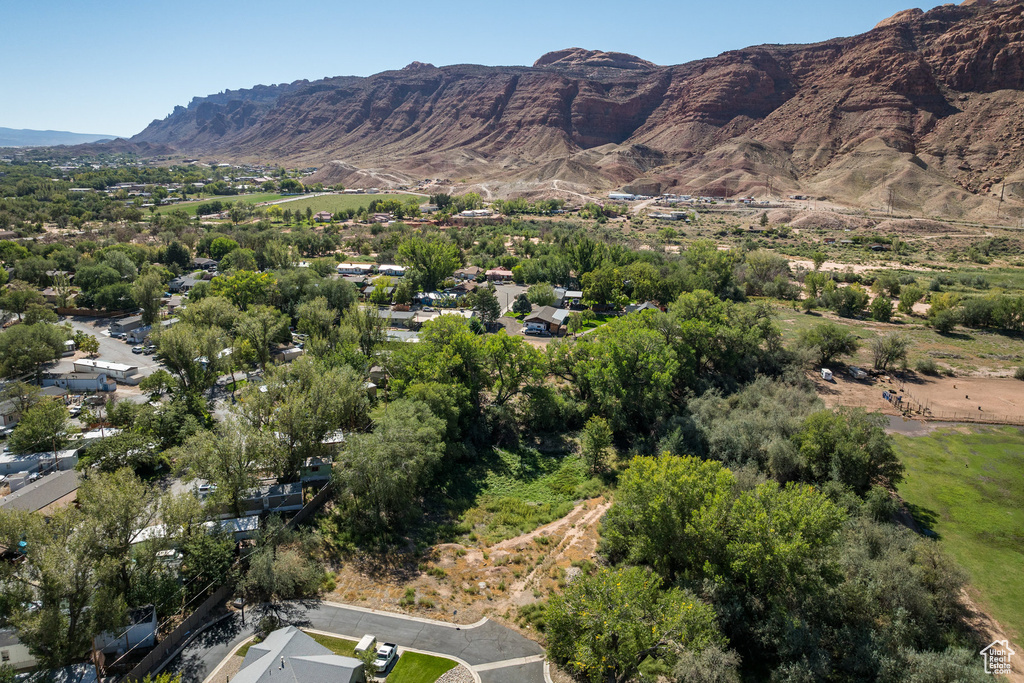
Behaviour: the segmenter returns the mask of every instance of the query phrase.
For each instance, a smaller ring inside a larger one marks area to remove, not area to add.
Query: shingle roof
[[[292,625],[270,633],[265,640],[250,647],[242,663],[242,667],[232,680],[235,683],[349,683],[354,680],[361,680],[362,662],[357,659],[333,654],[326,648]]]
[[[75,470],[67,470],[48,475],[3,498],[0,502],[0,509],[9,510],[17,509],[32,512],[37,511],[73,492],[79,488],[80,474]]]

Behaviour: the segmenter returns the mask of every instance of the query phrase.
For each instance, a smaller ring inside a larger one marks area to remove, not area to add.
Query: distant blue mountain
[[[61,131],[20,129],[15,129],[0,127],[0,147],[52,146],[57,145],[70,145],[90,143],[105,140],[111,140],[119,137],[114,135],[84,134]]]

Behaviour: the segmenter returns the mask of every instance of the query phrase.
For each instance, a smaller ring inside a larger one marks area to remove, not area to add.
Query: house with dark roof
[[[524,332],[527,334],[543,334],[547,333],[558,335],[569,311],[564,309],[559,309],[549,306],[545,306],[536,309],[524,319]]]
[[[216,270],[218,263],[216,260],[203,257],[197,257],[192,260],[192,265],[193,267],[202,269],[206,271],[211,271]]]
[[[336,655],[294,626],[289,626],[270,633],[262,642],[250,646],[237,673],[232,679],[233,683],[364,683],[366,679],[362,662],[355,658]]]

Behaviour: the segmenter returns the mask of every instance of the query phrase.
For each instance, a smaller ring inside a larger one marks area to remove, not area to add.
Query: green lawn
[[[585,322],[582,327],[581,331],[597,328],[618,317],[617,315],[595,314],[594,318]]]
[[[390,683],[432,683],[444,673],[458,665],[455,661],[444,658],[411,652],[406,652],[401,655],[386,679]],[[309,636],[335,654],[353,658],[356,641],[307,632]],[[249,642],[236,651],[238,656],[244,657],[253,642]]]
[[[952,430],[939,430],[928,436],[916,437],[896,436],[897,449],[906,467],[906,478],[898,490],[911,507],[918,522],[938,534],[940,544],[969,572],[971,584],[980,592],[983,604],[1018,643],[1024,635],[1024,592],[1018,571],[1024,566],[1024,430],[1011,427],[976,427],[968,435]]]
[[[457,662],[444,658],[410,652],[404,652],[387,677],[388,683],[433,683],[444,673],[457,666]]]
[[[414,201],[417,205],[429,202],[428,198],[423,196],[400,194],[350,195],[330,195],[299,199],[278,204],[283,209],[290,209],[293,213],[297,210],[304,211],[308,207],[315,213],[322,211],[327,211],[332,213],[345,209],[357,209],[368,206],[374,199],[381,200],[397,200],[404,204]]]
[[[352,657],[356,656],[354,652],[357,642],[355,641],[314,633],[306,633],[317,642],[330,650],[335,654],[343,656]]]

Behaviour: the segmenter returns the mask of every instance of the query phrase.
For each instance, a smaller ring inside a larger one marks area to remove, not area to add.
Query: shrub
[[[923,358],[918,360],[915,366],[916,371],[923,374],[935,376],[940,375],[940,370],[936,362],[931,358]]]
[[[1020,380],[1024,380],[1024,365],[1016,369],[1014,373],[1014,378]]]

